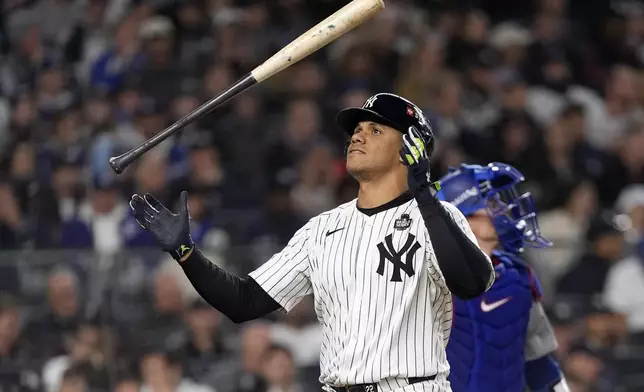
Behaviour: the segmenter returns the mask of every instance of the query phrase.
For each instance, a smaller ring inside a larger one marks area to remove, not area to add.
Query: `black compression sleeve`
[[[466,235],[453,219],[451,215],[428,190],[420,197],[416,197],[420,211],[425,223],[441,271],[451,292],[459,298],[464,299],[474,298],[484,293],[487,288],[492,275],[492,267],[488,258]]]
[[[227,272],[213,264],[195,247],[192,253],[185,261],[180,264],[189,280],[200,296],[212,306],[235,323],[240,323],[259,318],[282,307],[250,277],[241,278]]]

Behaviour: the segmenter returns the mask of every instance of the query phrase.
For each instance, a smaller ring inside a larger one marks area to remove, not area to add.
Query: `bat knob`
[[[113,170],[116,174],[120,174],[122,173],[124,169],[123,160],[119,158],[122,158],[120,157],[111,157],[109,161],[109,163]]]

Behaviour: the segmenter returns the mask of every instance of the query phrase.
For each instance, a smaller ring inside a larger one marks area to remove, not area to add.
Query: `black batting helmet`
[[[363,121],[371,121],[391,127],[405,134],[410,126],[414,126],[420,133],[426,145],[428,155],[431,155],[434,147],[434,135],[428,120],[420,108],[406,99],[394,94],[388,93],[378,93],[367,99],[362,108],[348,108],[339,112],[336,118],[337,123],[349,136],[353,135],[355,129],[358,124]]]

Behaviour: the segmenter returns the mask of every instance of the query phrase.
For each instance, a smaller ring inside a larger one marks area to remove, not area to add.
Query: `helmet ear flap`
[[[348,149],[351,143],[351,141],[349,138],[345,143],[344,152],[345,157],[348,153]]]

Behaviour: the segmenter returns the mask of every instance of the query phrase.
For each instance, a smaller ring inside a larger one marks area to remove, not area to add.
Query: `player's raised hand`
[[[173,257],[179,261],[183,261],[191,252],[194,246],[193,242],[190,235],[190,229],[189,216],[187,204],[188,200],[188,193],[183,191],[180,196],[180,205],[178,213],[173,213],[162,204],[152,195],[147,192],[143,197],[137,194],[133,195],[129,205],[133,212],[138,223],[152,234],[157,242],[164,251],[170,252]]]
[[[408,168],[408,185],[411,193],[416,196],[429,189],[431,183],[429,169],[429,158],[426,145],[420,133],[414,126],[408,128],[407,133],[403,135],[403,144],[400,152],[401,160]]]

